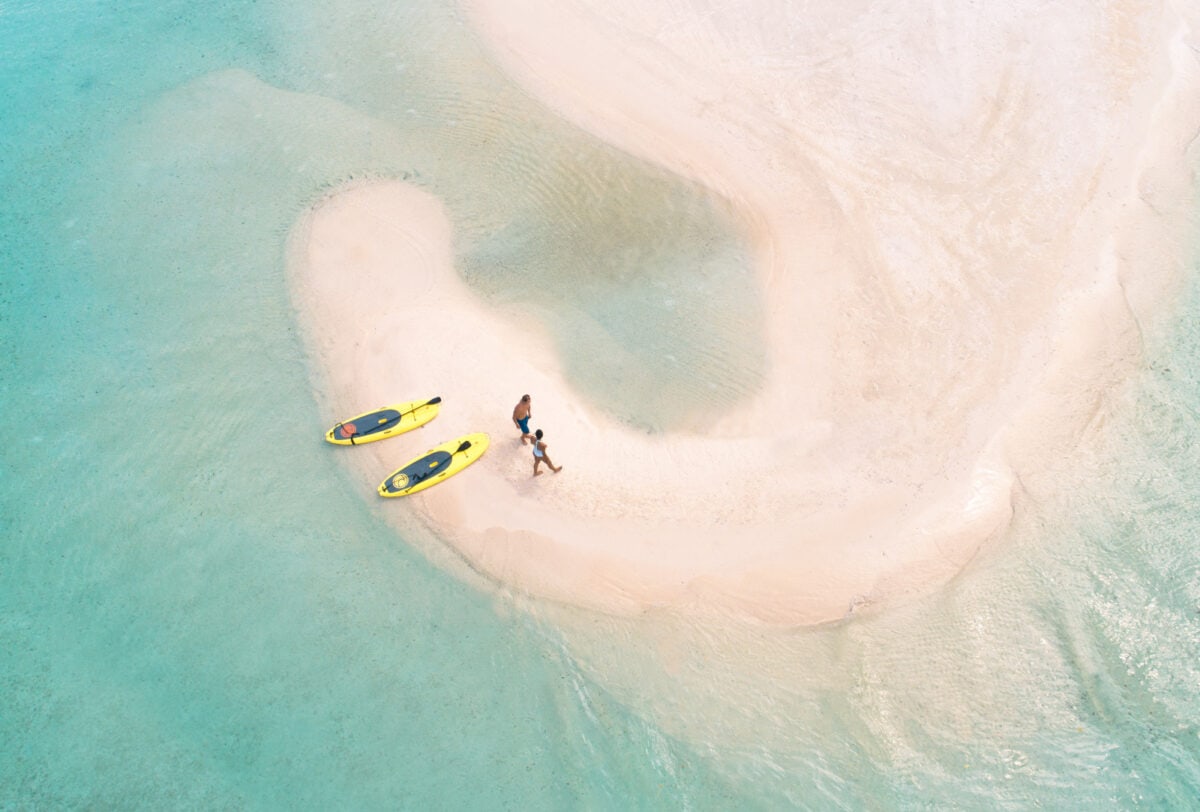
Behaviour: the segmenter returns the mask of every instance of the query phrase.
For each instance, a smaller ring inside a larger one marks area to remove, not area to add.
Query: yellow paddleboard
[[[435,397],[426,401],[416,401],[388,406],[337,423],[326,433],[325,438],[330,443],[341,445],[354,445],[383,439],[404,433],[427,423],[438,414],[441,397]]]
[[[481,457],[489,446],[489,436],[483,432],[463,436],[446,442],[428,451],[391,474],[377,489],[382,497],[396,497],[412,494],[439,483],[462,470]]]

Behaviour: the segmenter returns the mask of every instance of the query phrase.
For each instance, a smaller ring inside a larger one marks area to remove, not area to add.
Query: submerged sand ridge
[[[444,397],[443,413],[416,445],[389,441],[355,449],[353,462],[371,489],[391,469],[446,436],[488,430],[495,446],[469,473],[383,510],[410,531],[414,515],[481,573],[529,594],[617,612],[660,606],[740,614],[782,624],[841,618],[855,606],[915,591],[949,578],[1006,526],[1017,493],[1060,465],[1138,352],[1131,302],[1146,313],[1169,291],[1175,269],[1161,248],[1180,227],[1167,215],[1187,189],[1143,179],[1188,176],[1187,142],[1200,125],[1195,57],[1169,10],[1151,3],[1060,10],[1055,40],[1046,20],[1004,9],[982,18],[872,6],[867,14],[832,5],[800,20],[780,4],[620,7],[579,2],[547,6],[474,2],[472,16],[502,65],[553,108],[619,146],[708,184],[735,203],[756,256],[770,368],[761,393],[705,432],[650,436],[619,424],[575,395],[547,337],[525,316],[491,310],[458,278],[446,212],[431,194],[399,182],[352,186],[318,205],[294,233],[289,269],[329,419],[426,392]],[[563,475],[531,479],[528,449],[519,445],[507,413],[523,390],[535,394],[535,425],[546,428]],[[365,286],[376,292],[368,304],[336,292]]]

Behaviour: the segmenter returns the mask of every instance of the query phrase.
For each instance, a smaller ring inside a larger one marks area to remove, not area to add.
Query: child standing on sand
[[[556,467],[551,460],[546,452],[547,445],[543,440],[543,430],[537,429],[535,433],[534,447],[533,451],[534,463],[533,475],[536,476],[544,473],[539,470],[540,463],[544,460],[550,469],[556,473],[562,470],[562,466]]]

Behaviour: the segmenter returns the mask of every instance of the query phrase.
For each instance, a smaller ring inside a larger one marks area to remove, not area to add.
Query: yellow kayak
[[[325,433],[325,439],[331,443],[341,445],[354,445],[383,439],[401,434],[428,423],[438,414],[441,397],[435,397],[426,401],[416,401],[383,407],[338,423]]]
[[[489,436],[483,432],[463,436],[437,446],[394,472],[381,483],[377,490],[382,497],[396,497],[412,494],[439,483],[462,470],[481,457],[489,445]]]

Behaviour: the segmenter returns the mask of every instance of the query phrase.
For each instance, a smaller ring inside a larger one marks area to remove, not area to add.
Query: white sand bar
[[[1137,362],[1144,320],[1164,307],[1180,277],[1200,111],[1196,44],[1183,10],[1163,3],[985,4],[843,3],[472,0],[469,15],[501,66],[551,108],[623,149],[708,185],[730,199],[743,217],[765,299],[768,376],[758,396],[704,434],[652,435],[627,429],[580,399],[536,323],[487,308],[457,276],[447,216],[437,198],[398,181],[352,186],[324,201],[295,229],[290,260],[294,295],[317,368],[316,383],[329,421],[389,402],[435,393],[445,398],[442,415],[413,438],[369,444],[346,456],[370,493],[386,473],[435,443],[473,430],[492,433],[494,447],[469,471],[421,495],[384,504],[383,512],[408,532],[425,527],[482,574],[532,595],[620,613],[658,607],[733,614],[786,625],[843,618],[853,607],[920,592],[953,576],[1008,525],[1021,490],[1046,487],[1104,413],[1104,397]],[[508,413],[524,391],[534,395],[534,425],[547,429],[551,454],[566,470],[532,479],[529,449],[520,445]],[[373,289],[371,300],[337,294]]]

